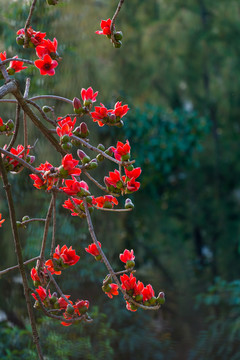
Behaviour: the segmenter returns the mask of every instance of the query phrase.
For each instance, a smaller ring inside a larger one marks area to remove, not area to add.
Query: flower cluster
[[[40,58],[34,62],[35,66],[40,70],[40,75],[49,75],[51,76],[55,74],[55,69],[58,65],[58,60],[60,60],[57,50],[58,43],[55,37],[52,41],[48,39],[45,39],[46,34],[39,31],[35,31],[30,26],[27,30],[27,43],[25,37],[25,32],[23,28],[17,31],[17,36],[16,40],[19,45],[23,45],[32,47],[36,49],[36,55]]]
[[[111,33],[111,29],[112,21],[110,18],[106,20],[102,20],[100,24],[102,30],[99,30],[95,32],[96,34],[101,35],[106,35],[110,40],[111,38],[111,34],[113,34],[113,44],[116,48],[120,48],[122,44],[122,42],[121,41],[123,36],[121,31],[115,31],[115,25],[113,26],[113,30]]]
[[[0,132],[6,132],[8,136],[13,134],[12,131],[14,127],[14,123],[13,120],[9,119],[5,124],[0,116]]]
[[[27,163],[33,164],[32,163],[34,162],[35,158],[36,157],[32,156],[29,155],[30,149],[29,145],[26,150],[26,155],[25,153],[25,149],[23,145],[18,145],[17,148],[12,147],[9,151],[12,154],[16,156],[20,159],[25,159]],[[22,166],[19,162],[19,161],[15,159],[10,156],[5,156],[4,161],[5,170],[13,172],[18,172]],[[6,145],[2,148],[6,149],[7,147],[7,145]],[[3,153],[2,156],[3,158]]]
[[[110,125],[122,126],[123,125],[123,121],[121,120],[127,113],[129,109],[128,105],[122,105],[122,102],[117,102],[114,107],[114,109],[107,109],[101,102],[100,106],[96,106],[94,112],[91,112],[92,117],[94,122],[98,122],[99,127],[100,126],[104,126],[105,124]]]
[[[130,166],[124,167],[125,175],[121,176],[121,175],[119,171],[115,169],[114,172],[109,172],[109,176],[104,178],[104,181],[106,185],[108,190],[113,193],[120,194],[120,193],[125,194],[129,194],[136,191],[140,188],[140,183],[135,180],[140,176],[141,172],[141,167],[135,168],[131,165]]]

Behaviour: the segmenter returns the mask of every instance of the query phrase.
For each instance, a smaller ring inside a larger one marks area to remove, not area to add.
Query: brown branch
[[[2,65],[4,65],[9,62],[12,61],[19,61],[23,62],[27,64],[34,65],[34,61],[29,60],[20,58],[16,58],[12,57],[14,58],[9,58],[5,60],[2,61]]]
[[[68,99],[67,98],[55,95],[37,95],[39,96],[35,96],[29,99],[31,100],[46,99],[53,99],[66,102],[72,105],[72,100]]]
[[[7,94],[12,93],[12,92],[17,90],[17,86],[16,82],[12,81],[11,81],[6,84],[0,87],[0,98],[1,100],[3,96],[4,97]],[[9,100],[12,101],[14,100]],[[8,102],[8,99],[7,100]]]
[[[33,0],[32,4],[30,8],[29,14],[24,27],[25,36],[24,43],[24,47],[28,47],[29,39],[28,32],[27,34],[27,29],[30,25],[30,23],[35,7],[37,0]]]
[[[19,128],[20,112],[20,107],[18,103],[16,107],[15,125],[14,129],[14,133],[6,149],[8,152],[11,149],[15,142],[18,134]],[[5,154],[4,158],[4,160],[6,156]]]
[[[0,157],[0,169],[2,176],[4,187],[6,193],[8,204],[12,231],[17,259],[20,273],[22,278],[24,291],[24,295],[26,300],[28,313],[32,329],[33,340],[36,346],[38,354],[39,360],[43,360],[42,352],[39,341],[39,337],[34,316],[30,298],[28,290],[28,284],[26,272],[24,266],[23,258],[22,254],[22,250],[17,228],[16,221],[15,209],[11,191],[11,186],[10,186],[1,156]]]
[[[120,209],[108,208],[103,208],[96,206],[92,206],[98,210],[105,211],[120,212],[132,211],[132,208],[122,209],[124,208]]]
[[[117,8],[112,18],[111,23],[110,29],[111,33],[111,38],[112,42],[116,43],[116,39],[114,38],[115,22],[118,15],[124,2],[124,0],[120,0],[118,4]]]
[[[10,271],[17,269],[19,269],[19,265],[15,265],[15,266],[10,267],[6,269],[0,271],[0,276]],[[39,256],[35,257],[24,262],[23,261],[23,265],[26,265],[39,259]]]
[[[48,117],[46,115],[40,106],[34,102],[28,99],[26,101],[33,106],[40,112],[42,116],[45,120],[53,125],[55,125],[55,121],[52,120]]]
[[[47,237],[50,223],[53,207],[53,195],[52,197],[49,206],[47,214],[46,219],[44,230],[44,232],[43,236],[41,249],[40,254],[40,268],[44,267],[43,266],[44,260],[44,254],[46,246]]]
[[[53,220],[52,237],[51,248],[50,257],[53,258],[54,251],[55,245],[56,228],[56,192],[53,191],[52,195],[53,205]]]
[[[2,61],[0,58],[0,70],[3,76],[3,79],[4,77],[6,83],[10,82],[11,80],[5,67],[2,63]]]

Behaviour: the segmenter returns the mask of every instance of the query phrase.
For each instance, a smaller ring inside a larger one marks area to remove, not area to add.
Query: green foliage
[[[202,311],[203,307],[207,308],[209,315],[205,323],[206,329],[200,332],[195,347],[190,353],[189,360],[208,360],[217,359],[226,360],[231,359],[236,360],[240,358],[240,348],[239,344],[240,332],[240,280],[235,280],[231,282],[224,281],[220,278],[217,278],[214,284],[208,288],[207,294],[202,294],[197,297],[197,302],[199,310]]]

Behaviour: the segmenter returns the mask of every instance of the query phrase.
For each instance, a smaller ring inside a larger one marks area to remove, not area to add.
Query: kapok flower
[[[31,28],[33,27],[29,27],[27,30],[27,34],[29,38],[31,43],[35,46],[37,46],[41,44],[46,35],[46,33],[41,33],[40,31],[36,31]],[[17,35],[21,36],[19,37],[23,39],[24,39],[25,35],[25,31],[24,28],[22,28],[17,31]]]
[[[133,177],[131,180],[127,182],[127,188],[128,192],[131,192],[129,193],[137,191],[140,187],[140,183],[135,181],[135,180]]]
[[[57,49],[58,43],[56,38],[54,38],[53,41],[48,40],[50,39],[45,40],[45,38],[41,43],[41,44],[36,47],[36,53],[37,55],[40,59],[44,57],[44,55],[48,54],[53,59],[54,59],[58,56],[57,53]]]
[[[0,228],[5,220],[5,219],[2,219],[2,214],[0,213]],[[2,219],[2,220],[1,219]]]
[[[113,295],[117,295],[119,294],[118,289],[118,288],[117,284],[113,283],[110,283],[112,284],[109,284],[106,286],[104,291],[109,298],[113,298]]]
[[[18,171],[20,166],[20,163],[16,160],[12,158],[10,157],[12,156],[6,156],[6,159],[5,166],[8,171]],[[12,147],[10,150],[11,153],[16,156],[23,160],[24,156],[24,149],[25,149],[23,145],[18,145],[16,149]],[[26,151],[26,155],[28,156],[30,149],[29,151],[29,146]],[[5,150],[7,147],[7,145],[5,145],[4,148]]]
[[[120,172],[119,171],[115,169],[114,172],[109,172],[109,177],[105,177],[106,180],[108,184],[109,184],[115,187],[116,188],[117,186],[120,190],[121,189],[123,188],[123,184],[120,176]]]
[[[34,282],[40,282],[40,279],[37,272],[36,268],[32,268],[31,271],[31,277]]]
[[[68,305],[68,302],[62,297],[61,296],[58,300],[58,303],[60,307],[60,309],[66,309]],[[70,295],[65,295],[65,296],[68,300],[70,297]],[[72,301],[69,300],[71,304],[72,304]]]
[[[87,88],[89,89],[82,88],[81,92],[81,96],[84,103],[84,106],[87,106],[91,104],[96,101],[96,98],[98,94],[98,92],[97,90],[94,94],[92,87]]]
[[[96,205],[101,208],[112,208],[115,206],[113,205],[118,205],[118,201],[114,196],[110,195],[104,195],[106,196],[102,196],[95,198],[94,197],[94,202],[96,202]]]
[[[72,120],[70,116],[67,116],[67,117],[60,121],[58,121],[58,128],[57,126],[56,131],[59,137],[61,137],[65,135],[69,135],[70,136],[72,135],[72,131],[74,128],[76,121],[76,117]],[[58,120],[60,119],[59,117]]]
[[[134,312],[137,311],[137,307],[133,304],[128,302],[126,302],[126,306],[127,310]]]
[[[94,122],[98,122],[98,125],[102,127],[108,119],[108,114],[113,110],[109,110],[101,103],[100,102],[100,106],[96,106],[94,112],[91,112],[91,116],[92,116]]]
[[[46,289],[45,289],[41,286],[39,286],[35,291],[37,292],[40,297],[40,298],[42,302],[46,299],[47,295]],[[33,293],[31,295],[33,296],[36,301],[38,301],[38,300],[37,296]]]
[[[121,276],[120,277],[122,284],[123,290],[124,288],[127,292],[131,292],[131,295],[133,295],[135,286],[136,286],[136,276],[135,278],[131,272],[130,276],[129,276],[125,274]]]
[[[142,291],[143,298],[143,302],[150,300],[151,298],[155,296],[154,290],[153,289],[151,285],[149,283]]]
[[[74,167],[80,162],[77,160],[73,159],[72,154],[66,154],[62,160],[62,165],[59,169],[60,173],[61,176],[66,177],[69,175],[74,175],[79,176],[81,173],[81,169]]]
[[[74,196],[76,195],[80,197],[82,196],[86,196],[90,195],[89,191],[88,190],[88,186],[86,182],[84,181],[77,181],[72,175],[72,180],[65,180],[65,187],[61,187],[60,189],[64,191],[66,193],[71,196],[73,195]]]
[[[135,258],[134,253],[132,248],[131,253],[129,250],[125,249],[123,253],[119,255],[120,260],[124,263],[127,263],[129,261],[133,261]]]
[[[58,245],[55,250],[55,253],[53,254],[53,258],[57,260],[62,260],[64,267],[67,265],[70,266],[74,265],[79,261],[80,257],[81,256],[76,255],[76,251],[72,249],[72,245],[68,248],[65,244],[60,250],[60,245]],[[56,262],[59,264],[62,263],[60,262]]]
[[[102,20],[100,25],[102,30],[99,30],[95,32],[96,34],[103,35],[111,35],[111,29],[110,31],[111,24],[112,22],[110,18],[106,20]]]
[[[100,255],[99,251],[95,243],[93,243],[89,245],[88,248],[85,248],[85,251],[94,256],[95,256],[95,257]],[[101,244],[98,240],[98,244],[100,247],[101,249]]]
[[[87,300],[77,300],[79,301],[75,302],[75,306],[74,304],[73,306],[75,310],[75,313],[79,316],[83,314],[88,310],[89,306],[89,301]]]
[[[50,163],[46,161],[45,164],[42,164],[38,167],[35,169],[43,172],[42,179],[37,175],[35,174],[31,174],[29,175],[32,180],[34,180],[34,184],[33,185],[38,189],[51,189],[52,187],[58,180],[56,177],[50,176],[49,176],[51,173],[51,169],[55,169],[54,168]]]
[[[133,178],[135,179],[139,177],[141,173],[141,171],[142,171],[140,167],[136,168],[133,168],[135,169],[129,171],[129,169],[128,171],[126,167],[124,168],[125,172],[125,173],[128,179],[132,179]]]
[[[47,75],[52,76],[55,74],[55,70],[54,69],[58,66],[58,62],[56,60],[52,60],[51,56],[47,54],[43,56],[43,59],[39,59],[34,62],[35,66],[38,68],[39,68],[41,76],[42,75]]]
[[[50,271],[51,274],[54,275],[52,274],[57,275],[61,275],[61,272],[58,267],[57,271],[56,269],[55,269],[53,261],[50,259],[46,261],[45,264],[46,267],[48,271]]]
[[[10,75],[14,75],[13,74],[21,71],[27,68],[27,66],[25,66],[23,67],[24,62],[22,61],[11,61],[9,66],[7,70]],[[14,58],[18,58],[18,56],[14,56]]]
[[[113,113],[114,113],[117,118],[118,116],[120,120],[127,112],[128,112],[129,108],[127,104],[126,105],[122,105],[122,102],[117,102],[114,107]]]
[[[6,51],[0,53],[0,58],[2,61],[6,60],[7,56],[6,58]]]
[[[114,157],[115,155],[116,160],[123,161],[129,160],[130,156],[130,152],[131,148],[127,139],[125,144],[119,141],[117,142],[117,146],[116,148],[112,147],[112,151],[114,152]]]

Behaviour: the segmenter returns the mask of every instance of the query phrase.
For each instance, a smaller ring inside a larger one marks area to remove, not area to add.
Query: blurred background
[[[72,294],[72,298],[89,299],[93,324],[83,324],[64,327],[35,311],[44,352],[47,360],[103,359],[182,360],[240,360],[240,161],[239,135],[240,131],[240,5],[238,0],[171,0],[125,1],[116,23],[117,30],[123,30],[123,47],[115,49],[107,38],[94,34],[100,27],[100,20],[112,17],[117,5],[116,0],[78,0],[60,1],[59,6],[51,7],[39,0],[32,21],[33,29],[48,33],[47,38],[57,37],[59,44],[59,52],[63,59],[56,70],[55,77],[40,76],[38,70],[32,66],[16,75],[23,89],[26,76],[31,77],[30,95],[43,94],[55,94],[71,98],[80,96],[81,87],[99,90],[98,101],[111,108],[118,100],[130,106],[123,129],[99,127],[88,120],[92,141],[108,146],[129,139],[137,166],[142,166],[141,185],[139,192],[130,196],[136,207],[132,213],[94,213],[93,221],[99,240],[116,270],[122,270],[118,255],[126,248],[135,250],[137,277],[146,284],[151,283],[156,291],[165,291],[167,303],[157,312],[128,312],[121,295],[111,300],[101,290],[102,279],[106,274],[105,267],[85,252],[84,248],[91,243],[85,220],[73,218],[62,206],[63,198],[58,198],[58,216],[57,243],[72,245],[81,257],[77,266],[67,269],[59,281],[65,294]],[[0,359],[36,359],[20,277],[17,272],[10,272],[0,278]],[[0,52],[6,50],[8,55],[36,59],[33,49],[24,50],[15,43],[16,30],[23,27],[29,11],[29,1],[14,1],[0,0]],[[27,170],[18,176],[10,175],[19,221],[25,215],[44,218],[51,196],[34,189]],[[6,219],[0,232],[1,269],[16,264],[5,193],[0,189],[0,211]],[[20,231],[25,260],[38,255],[43,231],[42,225],[35,223]],[[34,154],[36,158],[35,167],[46,160],[59,167],[60,158],[30,124],[30,145],[38,139]],[[54,105],[58,117],[72,112],[72,108],[59,102],[39,101],[39,105]],[[15,108],[13,104],[2,105],[0,115],[4,121],[15,116]],[[93,174],[101,181],[113,166],[105,161]],[[102,194],[92,185],[91,192],[97,196]],[[2,147],[8,139],[1,136],[0,141]],[[23,137],[20,132],[17,143],[21,143]]]

